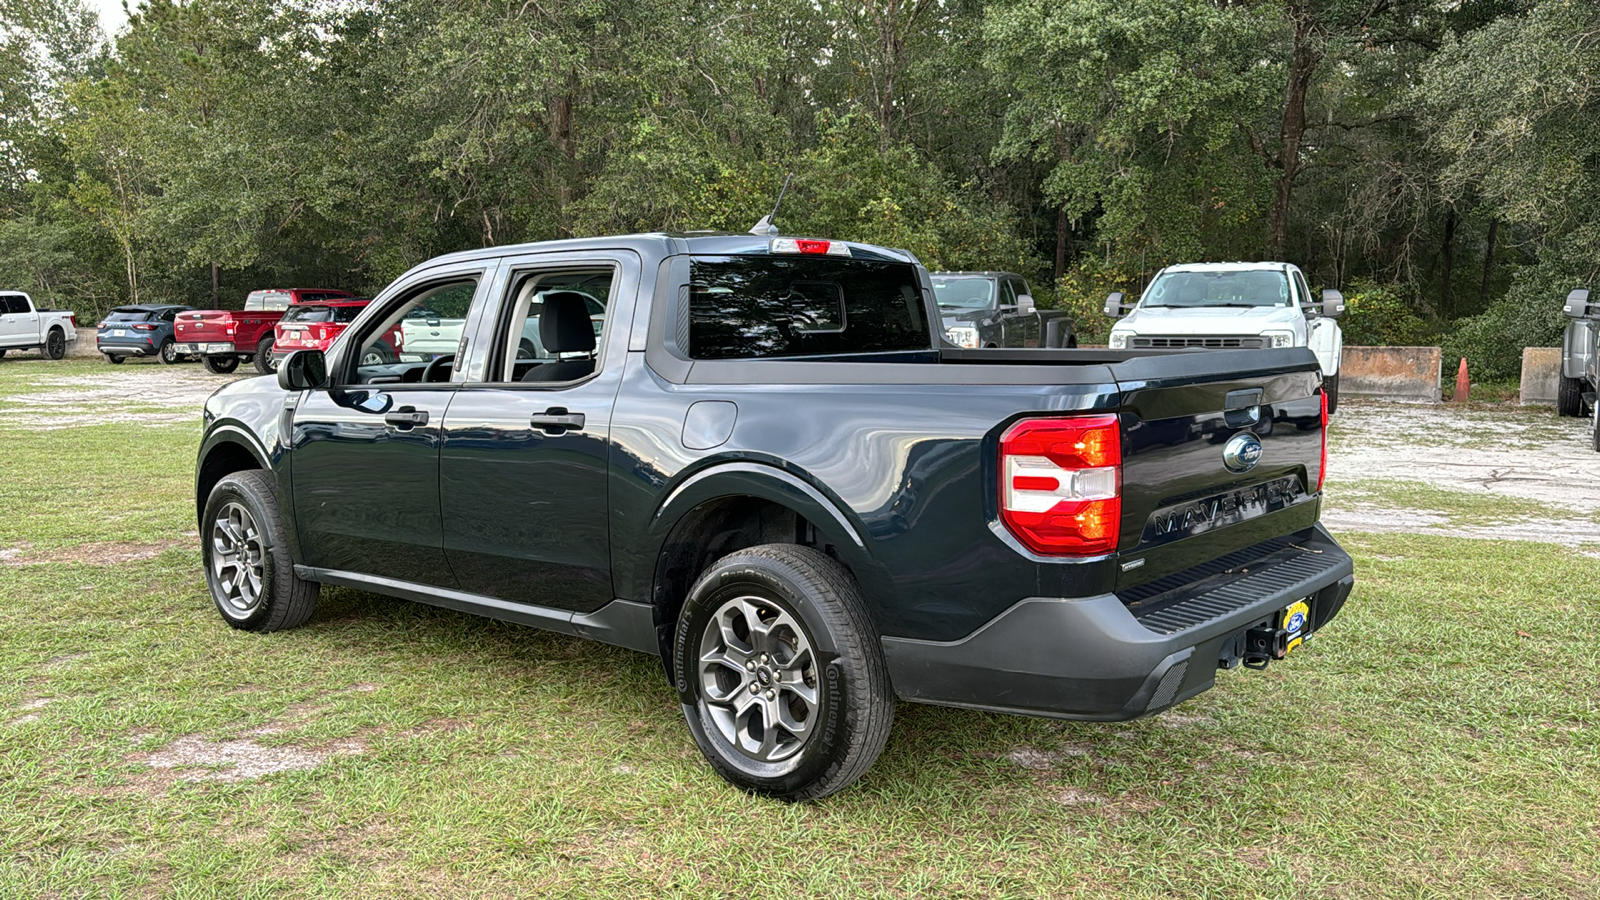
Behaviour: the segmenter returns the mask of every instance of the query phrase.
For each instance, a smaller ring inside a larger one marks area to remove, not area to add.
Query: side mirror
[[[1324,316],[1332,318],[1340,316],[1345,310],[1345,303],[1341,292],[1331,289],[1323,289],[1321,311]]]
[[[327,380],[326,358],[320,350],[299,350],[291,353],[278,365],[277,377],[280,388],[286,391],[293,392],[316,389],[324,386]]]
[[[1575,289],[1567,296],[1563,310],[1566,316],[1577,319],[1587,317],[1589,309],[1589,303],[1590,291],[1586,289]]]
[[[1032,315],[1036,310],[1036,305],[1034,300],[1030,295],[1024,294],[1020,294],[1017,298],[1017,305],[1018,313],[1024,315]]]
[[[1119,318],[1123,314],[1124,308],[1123,302],[1125,295],[1121,292],[1112,292],[1108,296],[1105,302],[1104,311],[1105,315],[1112,318]]]

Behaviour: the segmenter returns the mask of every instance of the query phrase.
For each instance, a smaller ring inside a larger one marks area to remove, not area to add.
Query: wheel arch
[[[203,518],[206,503],[216,484],[223,478],[236,472],[255,469],[272,472],[266,455],[246,432],[234,426],[222,425],[213,430],[202,446],[196,473],[196,522]]]
[[[692,475],[666,497],[649,523],[645,545],[655,551],[641,556],[634,584],[647,587],[663,666],[670,683],[674,625],[690,587],[708,565],[727,554],[765,543],[798,543],[823,551],[843,564],[859,582],[866,570],[878,568],[861,529],[834,500],[793,473],[765,464],[743,461],[715,466]]]

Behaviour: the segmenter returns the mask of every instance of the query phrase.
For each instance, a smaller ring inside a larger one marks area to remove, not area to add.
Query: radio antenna
[[[786,177],[771,213],[761,218],[749,233],[761,236],[770,236],[777,235],[779,231],[774,221],[792,179],[792,171]]]

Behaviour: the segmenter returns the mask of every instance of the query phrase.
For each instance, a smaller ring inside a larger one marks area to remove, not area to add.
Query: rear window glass
[[[341,306],[335,307],[301,304],[293,306],[286,311],[281,321],[287,323],[334,323],[347,324],[354,321],[364,307],[357,306]]]
[[[848,259],[759,257],[702,257],[692,261],[688,301],[688,354],[695,359],[754,359],[929,349],[933,346],[914,267],[905,263]]]
[[[149,315],[146,310],[118,308],[111,311],[104,320],[108,323],[124,323],[145,322]]]
[[[264,311],[285,310],[290,306],[291,296],[287,292],[269,291],[257,291],[248,294],[244,307],[245,311]]]

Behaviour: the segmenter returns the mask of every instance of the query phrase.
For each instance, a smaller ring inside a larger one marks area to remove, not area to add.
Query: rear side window
[[[0,298],[0,311],[9,314],[26,313],[30,311],[29,305],[26,299],[19,295],[9,295]]]
[[[687,317],[688,356],[704,360],[778,358],[930,349],[933,345],[913,265],[886,261],[822,258],[750,257],[699,257],[691,262]]]
[[[284,310],[289,307],[291,298],[287,292],[273,291],[255,291],[248,294],[244,307],[244,311],[271,311]]]
[[[104,320],[108,323],[134,323],[146,321],[150,314],[145,310],[137,309],[118,308],[111,311]]]

